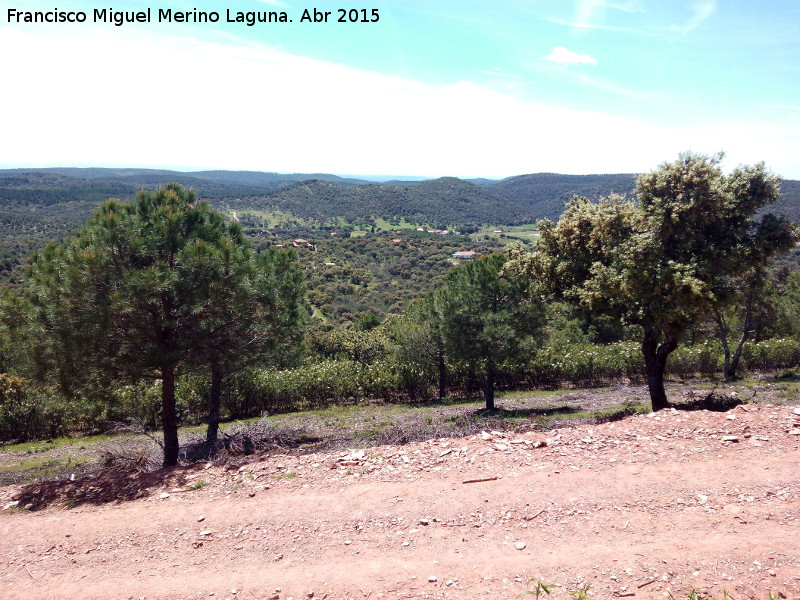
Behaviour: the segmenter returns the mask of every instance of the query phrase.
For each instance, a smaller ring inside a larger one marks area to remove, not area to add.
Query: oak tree
[[[641,346],[653,410],[668,407],[664,384],[664,371],[668,357],[691,326],[733,297],[735,276],[764,263],[775,254],[790,247],[795,237],[792,224],[771,214],[758,215],[760,210],[779,199],[779,180],[761,164],[738,167],[725,176],[720,168],[721,154],[710,156],[683,152],[673,163],[663,163],[658,169],[637,178],[635,202],[615,195],[594,202],[582,197],[574,197],[557,223],[540,221],[541,240],[531,255],[518,248],[512,263],[515,270],[536,280],[554,296],[599,313],[618,316],[642,329]]]

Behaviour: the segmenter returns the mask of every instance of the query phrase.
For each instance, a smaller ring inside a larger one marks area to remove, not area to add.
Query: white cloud
[[[572,51],[560,46],[555,46],[549,55],[545,57],[545,60],[565,65],[580,64],[585,64],[596,65],[597,63],[596,59],[585,53],[579,53]]]
[[[672,31],[683,33],[688,33],[695,29],[699,26],[716,12],[716,0],[696,0],[691,4],[692,11],[692,15],[688,21],[682,25],[675,25],[669,28]]]
[[[604,4],[599,0],[579,0],[577,7],[577,14],[576,23],[583,25],[588,25],[593,19],[597,10]]]
[[[780,110],[796,111],[800,111],[800,105],[775,104],[764,104],[763,107],[766,108]]]
[[[582,73],[576,73],[575,78],[582,84],[633,100],[643,102],[651,102],[657,99],[663,95],[662,93],[637,89],[618,84],[614,82],[603,79],[599,79]]]
[[[487,69],[479,69],[478,72],[482,74],[491,76],[492,77],[506,78],[515,79],[520,79],[521,77],[519,74],[506,72],[500,67],[497,67],[491,70]]]
[[[642,11],[635,0],[619,2],[610,2],[606,0],[579,0],[576,4],[576,16],[574,21],[569,21],[553,18],[547,18],[548,21],[578,29],[593,30],[605,30],[626,31],[630,28],[602,24],[597,21],[602,21],[606,10],[609,9],[629,13]]]
[[[629,31],[630,29],[625,27],[594,24],[579,22],[572,22],[555,18],[548,17],[546,20],[553,23],[566,26],[577,29],[594,30],[623,31]]]
[[[638,0],[632,0],[624,2],[604,2],[604,6],[608,8],[628,13],[640,12],[644,12],[643,8],[639,4]]]
[[[706,124],[700,128],[639,120],[592,110],[577,110],[528,101],[466,81],[450,85],[430,85],[296,56],[271,48],[242,47],[189,39],[170,39],[141,30],[81,29],[73,36],[65,29],[60,33],[30,33],[0,27],[0,56],[18,56],[4,65],[4,79],[16,84],[0,96],[0,112],[3,116],[0,164],[20,166],[53,165],[100,165],[241,169],[288,172],[484,176],[494,177],[543,171],[585,173],[646,171],[688,149],[713,152],[722,147],[734,163],[765,160],[770,167],[788,177],[800,178],[800,128],[746,123]]]

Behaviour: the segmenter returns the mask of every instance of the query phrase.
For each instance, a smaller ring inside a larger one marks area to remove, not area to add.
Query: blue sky
[[[730,0],[588,0],[402,1],[373,0],[370,4],[276,0],[87,2],[83,0],[0,2],[0,54],[3,58],[0,147],[0,166],[122,166],[242,169],[287,172],[431,176],[500,177],[532,172],[597,173],[646,171],[686,150],[727,153],[726,166],[762,161],[782,176],[800,180],[800,1],[757,2]],[[160,9],[218,11],[219,24],[31,24],[8,22],[8,9],[52,11],[55,5],[62,11],[119,10]],[[304,9],[331,10],[335,22],[338,7],[378,9],[378,23],[299,23]],[[227,11],[286,11],[293,23],[244,25],[225,22]]]

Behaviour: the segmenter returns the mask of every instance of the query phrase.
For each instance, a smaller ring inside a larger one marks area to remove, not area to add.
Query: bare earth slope
[[[507,436],[498,433],[337,454],[273,455],[234,469],[205,465],[156,473],[142,497],[132,500],[20,511],[10,507],[0,514],[0,599],[21,599],[356,598],[513,598],[531,588],[530,577],[557,585],[548,598],[564,598],[587,582],[596,598],[663,598],[667,592],[684,597],[693,586],[721,596],[724,588],[735,597],[765,598],[769,591],[800,599],[800,415],[795,408],[750,404],[725,413],[664,411],[656,415],[635,416],[613,423]],[[88,479],[66,491],[88,499],[100,492],[104,481]],[[4,506],[20,495],[18,488],[4,488],[0,492]]]

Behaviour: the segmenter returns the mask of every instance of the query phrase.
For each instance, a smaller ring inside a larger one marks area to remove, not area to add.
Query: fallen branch
[[[472,479],[465,480],[461,483],[465,484],[476,483],[492,481],[498,480],[500,478],[495,476],[495,477]]]

